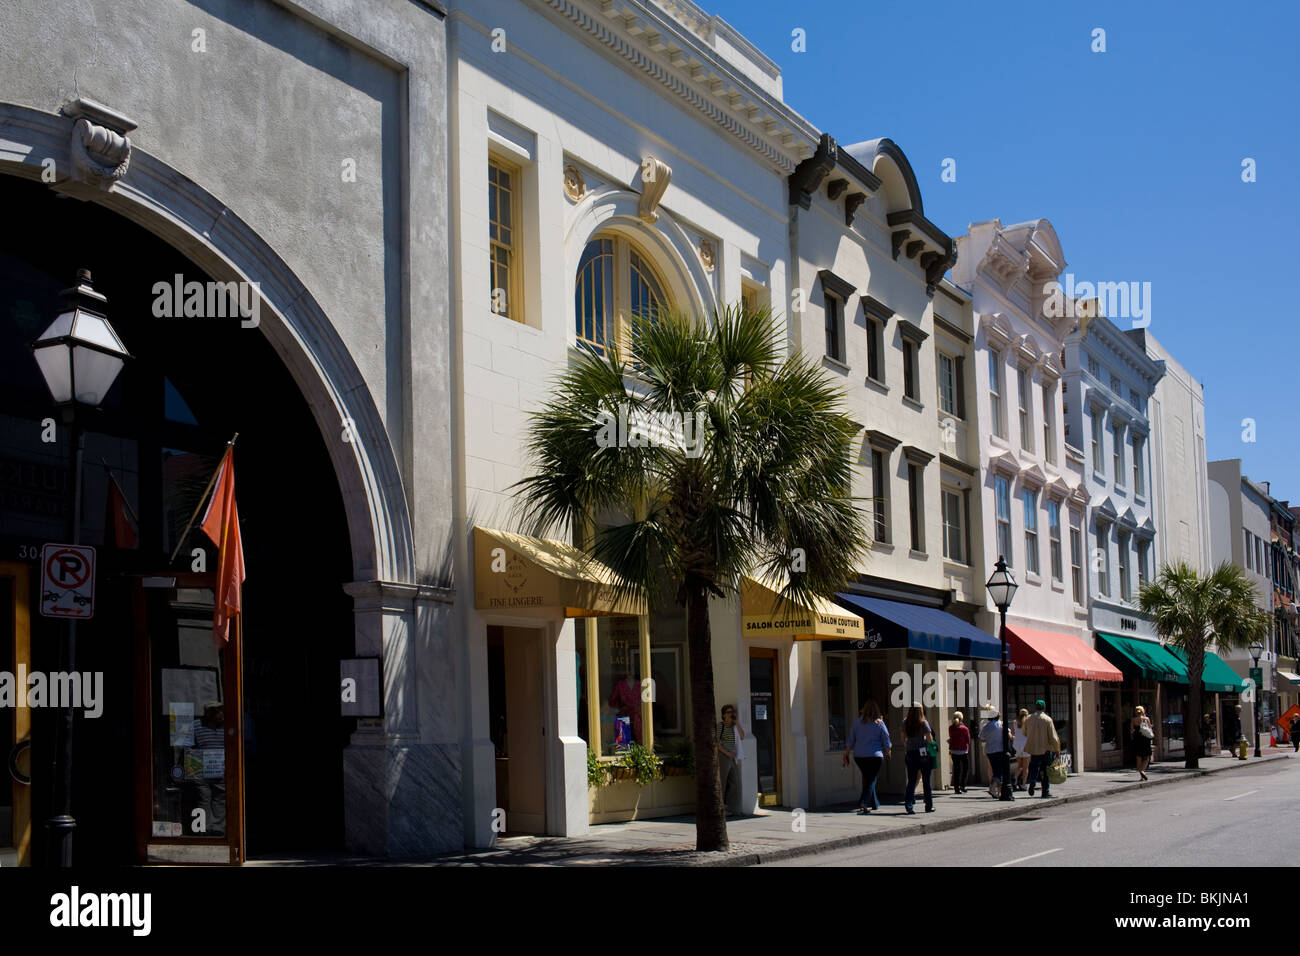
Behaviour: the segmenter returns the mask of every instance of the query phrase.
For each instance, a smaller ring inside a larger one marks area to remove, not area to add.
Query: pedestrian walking
[[[742,759],[744,732],[738,722],[736,708],[731,705],[725,705],[721,711],[722,720],[719,731],[719,737],[715,745],[718,756],[719,779],[728,815],[742,816],[739,763]]]
[[[1300,753],[1300,713],[1292,717],[1289,724],[1289,735],[1294,748],[1294,752]]]
[[[1004,776],[1010,773],[1009,761],[1004,751],[1004,735],[1002,721],[999,713],[995,710],[979,733],[979,737],[984,746],[985,754],[989,764],[989,794],[993,797],[1000,797],[1000,786]]]
[[[1148,780],[1145,770],[1149,764],[1152,756],[1152,744],[1154,737],[1154,732],[1150,720],[1147,716],[1144,707],[1140,705],[1135,708],[1134,715],[1131,719],[1130,726],[1134,751],[1141,780]]]
[[[908,711],[903,726],[903,736],[905,740],[905,763],[908,780],[905,796],[905,809],[908,814],[914,814],[915,792],[918,776],[922,779],[925,812],[934,812],[931,776],[933,760],[928,746],[934,738],[933,731],[919,702],[914,701]]]
[[[1029,716],[1028,709],[1021,708],[1012,727],[1013,739],[1013,746],[1016,764],[1016,770],[1013,789],[1017,791],[1023,791],[1029,778],[1030,755],[1025,749],[1027,738],[1025,731],[1025,722]]]
[[[1201,756],[1206,757],[1210,756],[1210,745],[1213,734],[1213,719],[1210,713],[1206,712],[1203,716],[1200,727],[1201,749]]]
[[[970,769],[970,759],[969,755],[971,738],[970,729],[963,723],[964,715],[959,711],[955,711],[948,733],[948,742],[952,763],[954,793],[965,793]]]
[[[851,754],[861,773],[862,785],[858,814],[865,814],[880,807],[876,791],[877,778],[885,760],[889,757],[892,743],[878,705],[869,698],[863,705],[850,730],[843,758],[844,765],[848,766]]]
[[[1047,799],[1050,795],[1050,782],[1047,771],[1055,756],[1060,750],[1060,741],[1052,719],[1046,712],[1045,700],[1040,699],[1035,701],[1035,713],[1025,719],[1024,729],[1026,740],[1025,749],[1029,755],[1028,786],[1028,795],[1033,796],[1036,783],[1041,779],[1042,797]]]

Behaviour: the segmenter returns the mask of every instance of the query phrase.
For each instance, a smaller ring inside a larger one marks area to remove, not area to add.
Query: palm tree
[[[843,395],[820,368],[801,355],[784,356],[785,332],[769,310],[738,305],[716,312],[708,326],[673,313],[630,319],[625,349],[612,345],[574,360],[557,382],[551,400],[532,416],[527,445],[534,470],[516,486],[524,522],[536,533],[560,527],[597,529],[582,542],[589,555],[611,567],[628,593],[671,594],[686,608],[696,774],[697,850],[726,850],[728,841],[714,745],[717,734],[709,610],[711,597],[735,596],[742,576],[760,574],[786,581],[782,614],[840,587],[852,575],[868,548],[865,520],[849,494],[854,465],[854,427],[841,410]]]
[[[1163,566],[1155,580],[1143,584],[1139,591],[1139,603],[1143,612],[1151,616],[1160,637],[1183,653],[1187,666],[1189,682],[1189,707],[1185,724],[1185,768],[1197,769],[1201,742],[1198,716],[1201,711],[1202,676],[1206,650],[1212,641],[1221,649],[1240,648],[1267,637],[1271,626],[1271,616],[1258,608],[1256,588],[1240,567],[1224,562],[1207,575],[1201,575],[1183,561]]]

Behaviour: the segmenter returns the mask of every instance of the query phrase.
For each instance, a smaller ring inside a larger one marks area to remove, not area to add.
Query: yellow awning
[[[862,639],[864,635],[864,620],[824,598],[815,598],[811,607],[797,606],[788,600],[780,601],[780,585],[746,577],[742,585],[742,626],[745,637],[791,637],[796,640],[819,640]]]
[[[639,615],[647,612],[644,597],[620,597],[615,591],[616,577],[609,567],[592,559],[578,548],[559,541],[528,536],[512,532],[475,527],[475,608],[535,616],[563,615],[569,617]]]

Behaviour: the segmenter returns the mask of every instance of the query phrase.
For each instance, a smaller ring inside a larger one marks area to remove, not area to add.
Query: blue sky
[[[971,223],[997,217],[1007,224],[1044,216],[1054,224],[1075,280],[1151,282],[1151,332],[1205,386],[1208,458],[1241,458],[1247,475],[1271,483],[1274,496],[1300,503],[1300,444],[1292,417],[1299,406],[1295,290],[1297,252],[1292,245],[1300,208],[1297,58],[1293,41],[1300,29],[1300,4],[1286,0],[1230,4],[1159,0],[977,3],[906,0],[787,3],[774,0],[698,0],[706,12],[719,14],[782,67],[786,102],[842,144],[888,135],[906,152],[918,176],[928,218],[955,236]],[[940,182],[941,162],[956,159],[957,182]],[[791,31],[805,29],[807,52],[792,52]],[[1255,159],[1257,181],[1242,182],[1242,160]],[[1093,53],[1092,30],[1105,29],[1106,53]],[[1243,441],[1243,418],[1255,421],[1256,442]]]

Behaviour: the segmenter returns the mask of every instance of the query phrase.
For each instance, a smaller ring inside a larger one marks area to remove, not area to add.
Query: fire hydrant
[[[1242,760],[1246,760],[1248,756],[1249,744],[1246,738],[1242,737],[1238,742],[1237,746],[1238,752],[1238,759]]]

